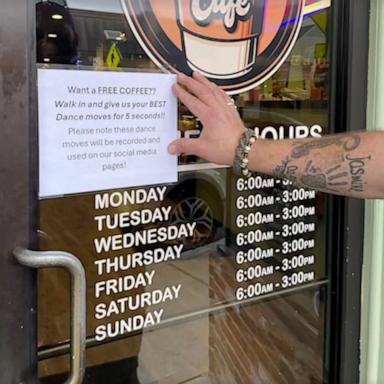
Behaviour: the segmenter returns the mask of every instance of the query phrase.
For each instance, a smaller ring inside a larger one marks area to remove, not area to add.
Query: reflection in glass
[[[88,281],[87,336],[87,369],[85,383],[167,383],[217,384],[290,383],[326,383],[325,350],[328,279],[326,245],[326,200],[322,194],[310,195],[283,182],[256,175],[245,184],[233,175],[230,169],[216,167],[191,156],[181,156],[179,183],[167,186],[163,201],[107,208],[103,213],[113,216],[145,209],[170,208],[170,214],[157,222],[124,228],[120,226],[100,232],[96,227],[95,193],[90,193],[40,201],[40,246],[41,250],[58,249],[75,253],[86,267]],[[300,36],[292,52],[281,69],[262,85],[236,97],[236,104],[247,126],[254,128],[268,140],[328,133],[328,10],[306,16]],[[108,70],[107,55],[114,43],[121,54],[120,70],[136,68],[145,71],[156,69],[136,41],[122,12],[109,9],[106,2],[95,2],[96,9],[88,9],[82,1],[60,1],[41,1],[36,4],[37,30],[37,63],[46,65],[59,64],[74,69],[80,68]],[[39,275],[39,338],[41,383],[62,383],[68,372],[69,283],[63,271],[41,271]],[[192,222],[196,224],[195,235],[144,247],[135,247],[102,255],[95,254],[94,239],[103,235],[117,235]],[[128,292],[112,292],[95,297],[95,285],[100,281],[117,279],[129,275],[135,277],[154,271],[153,283],[136,287]],[[180,137],[198,137],[202,128],[200,122],[181,104],[178,112]],[[152,328],[124,330],[122,320],[135,319],[163,310],[160,324]],[[156,249],[160,262],[129,265],[139,253],[152,257]],[[97,329],[108,323],[116,337],[96,341]],[[109,270],[98,274],[101,260],[109,260]],[[130,297],[131,308],[125,307],[119,299]],[[139,300],[146,302],[141,308],[133,310]],[[174,295],[164,300],[167,287]],[[156,302],[154,292],[164,299]],[[273,238],[261,238],[273,232]],[[115,270],[112,262],[120,263]]]

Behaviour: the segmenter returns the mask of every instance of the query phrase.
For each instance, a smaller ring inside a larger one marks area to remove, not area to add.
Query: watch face
[[[160,68],[177,73],[181,72],[189,74],[196,69],[220,86],[229,93],[234,94],[253,88],[263,82],[275,73],[287,58],[298,37],[303,19],[305,0],[132,0],[121,0],[128,22],[138,41],[147,54]]]

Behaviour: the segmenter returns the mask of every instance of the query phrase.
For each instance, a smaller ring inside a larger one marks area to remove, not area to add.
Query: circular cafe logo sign
[[[143,49],[158,66],[167,70],[189,74],[194,70],[198,70],[229,93],[234,94],[251,89],[263,82],[275,73],[287,58],[299,34],[302,21],[305,0],[121,0],[127,18],[132,30]]]

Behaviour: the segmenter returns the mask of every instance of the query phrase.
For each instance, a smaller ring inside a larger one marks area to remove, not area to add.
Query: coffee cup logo
[[[295,43],[301,28],[305,4],[305,0],[121,0],[129,24],[139,43],[152,60],[161,68],[177,73],[182,72],[188,74],[195,70],[199,71],[215,82],[230,94],[235,94],[253,88],[263,82],[279,69],[289,54]]]
[[[213,79],[232,79],[241,77],[251,70],[256,62],[259,38],[262,32],[264,13],[264,0],[180,0],[176,0],[177,19],[181,34],[185,58],[190,68],[196,70]],[[221,58],[220,62],[206,59],[212,57]]]
[[[236,1],[234,0],[226,2],[220,0],[212,1],[204,7],[204,1],[198,0],[190,0],[191,8],[191,14],[198,25],[208,25],[214,17],[218,17],[222,16],[225,28],[231,33],[236,30],[238,19],[243,17],[243,21],[249,19],[251,12],[251,0]]]

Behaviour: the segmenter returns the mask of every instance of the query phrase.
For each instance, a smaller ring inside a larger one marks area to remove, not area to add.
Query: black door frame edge
[[[37,383],[36,316],[36,273],[17,265],[11,253],[15,246],[35,247],[37,228],[37,161],[36,86],[34,22],[35,2],[28,0],[3,0],[0,15],[1,36],[0,63],[0,103],[2,139],[0,143],[0,245],[0,305],[2,309],[0,324],[0,368],[3,383]],[[334,198],[334,208],[340,218],[335,227],[334,238],[341,240],[333,246],[334,267],[332,293],[331,343],[335,348],[330,360],[331,383],[359,383],[360,345],[361,275],[364,227],[364,202],[354,199],[344,199]],[[369,1],[353,0],[333,0],[332,40],[331,117],[330,122],[335,132],[345,130],[353,131],[365,129],[366,115],[369,27]]]
[[[34,14],[35,2],[28,0],[2,0],[0,16],[0,57],[0,105],[1,121],[0,160],[0,246],[0,305],[2,312],[0,319],[0,362],[1,382],[8,384],[24,384],[37,383],[36,318],[36,272],[20,266],[15,261],[12,252],[16,246],[31,247],[36,246],[37,220],[37,159],[36,109],[35,46],[35,19]]]
[[[333,214],[337,217],[334,223],[334,242],[331,246],[330,261],[333,266],[332,277],[331,299],[332,305],[330,323],[330,343],[331,347],[330,366],[330,378],[329,383],[352,384],[359,382],[360,351],[361,284],[362,274],[364,231],[364,200],[354,199],[333,198]],[[330,121],[333,132],[354,131],[366,130],[368,71],[369,19],[370,1],[352,0],[333,0],[332,33],[332,60],[330,100],[331,109],[330,114]]]

